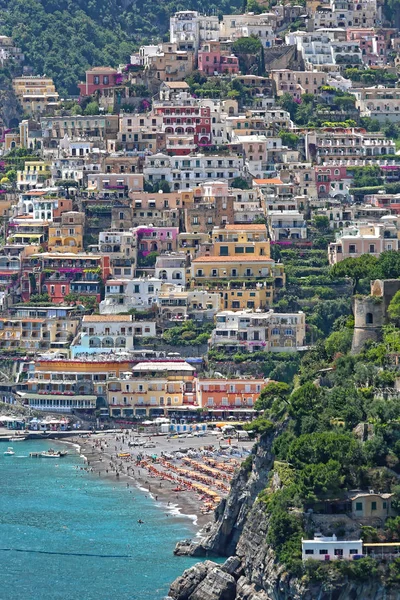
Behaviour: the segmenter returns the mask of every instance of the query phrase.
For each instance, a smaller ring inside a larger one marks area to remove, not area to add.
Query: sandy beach
[[[168,437],[164,435],[140,435],[131,432],[99,433],[87,436],[76,436],[68,441],[79,446],[81,455],[85,457],[88,467],[94,474],[125,486],[136,486],[147,492],[166,514],[174,518],[189,518],[199,531],[213,520],[213,510],[221,498],[227,495],[231,479],[235,470],[251,449],[253,442],[237,442],[231,441],[231,445],[209,434],[203,437]],[[134,442],[142,442],[151,447],[131,446]],[[194,459],[189,458],[188,452]]]

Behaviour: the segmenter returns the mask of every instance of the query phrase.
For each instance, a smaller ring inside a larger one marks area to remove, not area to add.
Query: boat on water
[[[40,453],[40,457],[45,458],[60,458],[61,456],[61,452],[56,451],[51,448],[50,447],[48,451],[44,451]]]
[[[4,452],[4,455],[9,456],[14,455],[15,453],[12,447],[8,447],[7,449],[8,450]]]
[[[24,436],[18,436],[16,437],[12,437],[8,440],[10,441],[15,442],[25,441],[26,439],[26,437]]]

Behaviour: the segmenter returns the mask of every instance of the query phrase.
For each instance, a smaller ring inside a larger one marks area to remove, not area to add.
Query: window
[[[371,253],[375,253],[375,246],[374,244],[370,244],[369,248],[369,252]]]
[[[244,247],[235,247],[235,254],[243,254],[244,252]]]
[[[356,246],[354,244],[350,244],[349,247],[349,252],[350,254],[355,253],[356,253]]]
[[[245,251],[247,254],[254,253],[254,247],[246,247]]]
[[[228,246],[221,246],[220,249],[220,256],[228,256],[229,254],[229,250]]]
[[[383,509],[386,509],[387,507],[387,502],[385,501],[383,501]]]
[[[353,555],[358,554],[358,549],[350,549],[349,552],[350,555]]]
[[[305,552],[306,555],[312,555],[314,554],[314,550],[312,549],[306,549]]]
[[[363,507],[363,506],[362,502],[356,502],[356,511],[362,511]]]
[[[319,552],[320,555],[327,555],[328,553],[328,549],[320,549]]]
[[[373,314],[371,313],[367,313],[366,316],[366,324],[373,324]]]
[[[371,510],[373,511],[377,510],[377,505],[376,501],[372,501],[374,502],[371,502]]]
[[[334,555],[337,556],[343,556],[343,549],[339,548],[335,548],[334,551]]]

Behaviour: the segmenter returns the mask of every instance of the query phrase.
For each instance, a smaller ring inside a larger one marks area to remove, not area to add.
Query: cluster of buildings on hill
[[[204,347],[229,355],[240,353],[300,351],[307,345],[307,326],[304,312],[277,312],[273,306],[286,281],[285,265],[279,258],[282,247],[309,250],[318,239],[331,265],[346,258],[400,249],[400,194],[386,185],[400,182],[400,163],[393,138],[378,130],[399,120],[400,97],[395,86],[400,44],[397,30],[388,26],[377,0],[347,2],[307,0],[306,7],[276,5],[268,12],[226,15],[221,19],[185,9],[171,16],[170,41],[141,47],[125,66],[96,66],[87,71],[72,109],[60,97],[51,78],[24,74],[13,80],[13,90],[24,116],[13,127],[2,126],[0,143],[4,176],[0,183],[1,246],[0,251],[0,355],[27,355],[31,361],[18,382],[18,395],[32,407],[47,410],[93,410],[99,406],[113,417],[152,416],[175,410],[252,411],[263,381],[213,381],[199,378],[191,363],[139,351],[137,347],[155,348],[164,330],[190,322],[203,340]],[[24,56],[9,37],[0,36],[0,62],[23,63]],[[354,192],[363,173],[377,182],[362,192]],[[257,55],[246,54],[242,40],[259,40]],[[310,115],[302,120],[296,113],[312,105]],[[368,127],[367,117],[375,120],[375,127]],[[214,92],[206,92],[211,81]]]

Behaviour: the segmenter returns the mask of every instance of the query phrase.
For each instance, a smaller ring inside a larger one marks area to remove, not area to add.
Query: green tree
[[[396,324],[400,326],[400,291],[398,291],[393,297],[388,307],[388,314],[391,320],[393,320]]]
[[[377,264],[377,259],[371,255],[365,254],[355,258],[347,258],[332,266],[331,275],[334,278],[349,277],[352,281],[353,293],[357,293],[358,286],[361,279],[370,278]]]
[[[262,389],[258,399],[255,404],[255,410],[260,411],[265,410],[271,408],[275,401],[282,401],[287,403],[287,398],[290,392],[290,388],[288,384],[282,383],[270,382],[266,387]]]
[[[284,131],[280,131],[279,134],[280,139],[281,137],[282,143],[283,145],[288,147],[292,149],[296,149],[299,143],[300,139],[301,138],[297,135],[289,132]]]
[[[89,102],[84,110],[84,114],[89,116],[94,115],[98,115],[99,113],[99,106],[97,102],[95,101],[91,101],[93,102]]]

